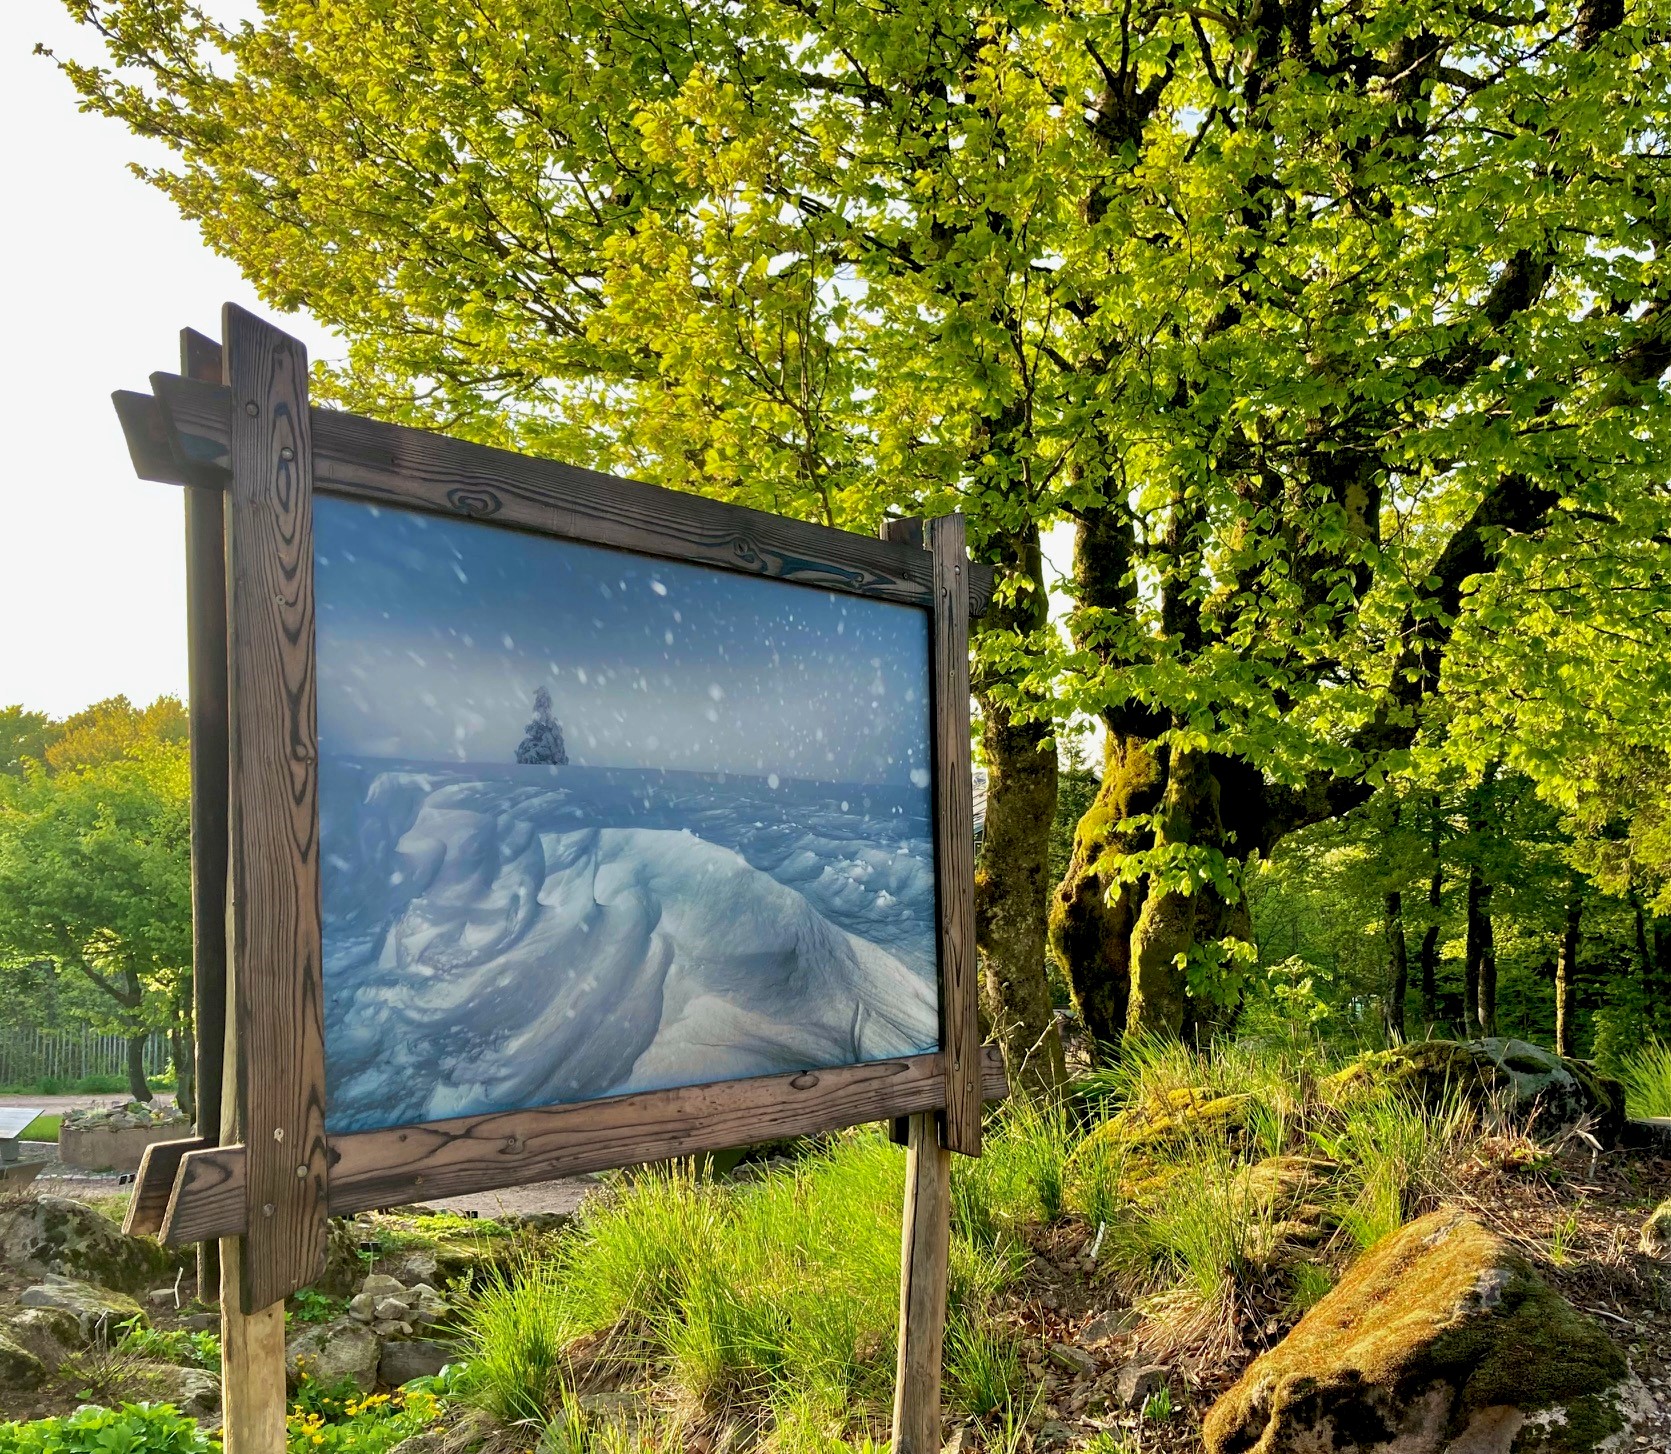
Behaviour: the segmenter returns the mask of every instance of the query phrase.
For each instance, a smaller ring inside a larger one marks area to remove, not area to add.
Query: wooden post
[[[318,876],[318,776],[313,585],[312,452],[305,349],[299,342],[231,304],[222,315],[222,369],[231,397],[225,531],[227,608],[229,837],[227,929],[229,1005],[223,1100],[223,1143],[245,1145],[245,1234],[221,1243],[223,1367],[226,1454],[285,1454],[284,1296],[315,1279],[323,1267],[326,1231],[321,911]]]
[[[184,490],[191,784],[191,852],[194,1021],[198,1136],[209,1146],[218,1142],[222,1128],[222,1085],[226,1031],[226,888],[228,816],[226,607],[223,490],[213,487]],[[188,328],[181,333],[181,374],[210,383],[222,383],[222,349],[212,340]],[[206,1240],[197,1249],[199,1299],[214,1303],[220,1294],[219,1244]]]
[[[945,1147],[969,1155],[980,1155],[982,1105],[980,1032],[978,1014],[978,963],[974,916],[974,844],[970,726],[969,617],[968,561],[964,517],[954,514],[926,521],[923,540],[933,557],[932,658],[935,761],[934,799],[943,1055],[945,1059],[946,1099],[942,1133]]]
[[[941,1443],[941,1373],[948,1281],[950,1226],[950,1152],[941,1146],[936,1112],[910,1116],[908,1129],[907,1170],[903,1223],[899,1341],[892,1437],[892,1454],[939,1454]]]

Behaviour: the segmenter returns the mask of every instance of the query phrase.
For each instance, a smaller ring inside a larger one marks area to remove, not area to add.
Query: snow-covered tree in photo
[[[516,750],[516,761],[520,764],[547,765],[564,765],[568,763],[561,727],[552,714],[551,694],[542,686],[536,690],[534,697],[534,717],[525,730],[525,735]]]

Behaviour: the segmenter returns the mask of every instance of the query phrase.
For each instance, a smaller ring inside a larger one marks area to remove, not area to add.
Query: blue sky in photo
[[[928,614],[910,607],[473,523],[319,497],[315,509],[320,740],[326,754],[509,764],[530,718],[535,689],[546,686],[574,765],[695,770],[927,788],[929,765]]]

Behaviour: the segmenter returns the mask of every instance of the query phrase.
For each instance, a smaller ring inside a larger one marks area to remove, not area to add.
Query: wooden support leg
[[[286,1454],[286,1389],[284,1307],[282,1300],[248,1315],[242,1309],[239,1239],[230,1238],[220,1241],[223,1428],[225,1454]]]
[[[937,1454],[941,1447],[941,1368],[947,1297],[950,1229],[950,1153],[940,1145],[937,1114],[932,1112],[909,1117],[906,1184],[903,1224],[899,1347],[892,1444],[893,1454]]]

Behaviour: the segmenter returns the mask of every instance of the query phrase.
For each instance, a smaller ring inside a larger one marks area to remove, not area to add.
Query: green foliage
[[[141,1319],[122,1324],[116,1347],[117,1352],[184,1366],[193,1366],[217,1372],[222,1364],[219,1334],[208,1330],[196,1331],[151,1328]]]
[[[435,1395],[417,1386],[384,1393],[361,1394],[350,1382],[325,1388],[304,1377],[295,1394],[286,1418],[287,1438],[290,1454],[381,1454],[433,1424],[441,1409]]]
[[[21,1133],[20,1139],[33,1142],[54,1143],[58,1140],[62,1114],[49,1113],[36,1117]]]
[[[114,1410],[87,1406],[68,1416],[21,1423],[0,1423],[0,1454],[215,1454],[219,1447],[200,1432],[195,1421],[178,1413],[171,1406],[125,1404]]]
[[[1639,1118],[1671,1117],[1671,1047],[1661,1042],[1652,1042],[1623,1057],[1618,1073],[1625,1086],[1627,1111],[1630,1116]]]

